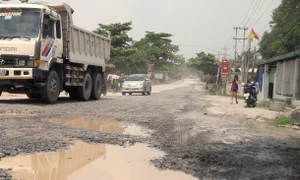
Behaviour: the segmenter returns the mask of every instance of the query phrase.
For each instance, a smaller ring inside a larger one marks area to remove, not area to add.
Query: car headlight
[[[138,86],[143,86],[145,84],[142,83]]]
[[[27,66],[29,66],[33,67],[34,65],[34,61],[32,60],[28,60],[27,62]]]
[[[25,60],[19,60],[18,65],[21,66],[25,66],[26,62]]]

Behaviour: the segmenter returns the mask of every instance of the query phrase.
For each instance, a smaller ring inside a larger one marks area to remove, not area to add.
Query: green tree
[[[216,59],[215,55],[211,54],[206,54],[205,52],[201,52],[196,54],[197,56],[193,58],[189,59],[188,64],[188,66],[197,70],[203,72],[204,75],[209,75],[213,76],[217,75],[217,71],[220,64],[220,62]]]
[[[273,12],[272,16],[272,20],[270,23],[272,30],[264,33],[261,40],[259,44],[260,46],[260,52],[264,58],[269,58],[293,51],[300,48],[300,0],[282,0],[281,4]]]
[[[130,72],[131,70],[131,66],[132,64],[130,63],[131,59],[130,59],[133,54],[137,51],[135,47],[133,45],[133,39],[126,34],[132,29],[132,22],[126,22],[124,23],[114,23],[106,25],[102,24],[99,24],[99,27],[95,30],[93,32],[107,37],[111,34],[111,54],[110,63],[114,65],[117,74],[126,73]]]
[[[175,74],[175,68],[182,69],[182,63],[184,60],[183,56],[175,55],[179,50],[178,46],[173,44],[171,39],[172,35],[167,33],[146,32],[145,37],[138,41],[134,41],[131,37],[128,36],[128,32],[132,29],[132,22],[127,22],[123,23],[116,23],[105,25],[100,23],[99,26],[94,32],[107,37],[111,34],[111,59],[110,61],[114,66],[117,74],[126,73],[126,74],[137,73],[147,73],[147,66],[153,65],[153,71],[173,71],[173,74]],[[179,72],[176,74],[180,74]]]
[[[176,60],[176,56],[175,54],[179,51],[179,47],[176,45],[172,44],[172,40],[170,39],[172,35],[168,33],[158,33],[147,31],[145,37],[135,43],[135,45],[138,50],[138,51],[142,51],[146,54],[148,62],[152,64],[153,64],[153,69],[156,71],[163,71],[168,70],[169,65],[173,65],[175,60]]]

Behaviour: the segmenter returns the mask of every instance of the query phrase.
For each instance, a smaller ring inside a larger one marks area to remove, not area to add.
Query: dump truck
[[[19,4],[0,4],[0,95],[4,92],[25,94],[31,99],[40,99],[47,103],[56,103],[60,93],[64,91],[69,95],[71,99],[84,101],[101,99],[100,98],[104,83],[104,79],[105,66],[110,57],[110,46],[111,42],[110,38],[105,37],[76,26],[74,24],[72,15],[74,11],[70,6],[64,3],[60,4],[30,3],[21,3]]]

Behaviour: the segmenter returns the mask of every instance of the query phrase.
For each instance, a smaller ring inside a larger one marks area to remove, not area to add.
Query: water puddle
[[[0,118],[23,118],[34,117],[34,115],[28,114],[0,114]]]
[[[72,180],[81,180],[85,179],[90,180],[151,180],[164,180],[168,179],[177,180],[195,180],[198,179],[181,172],[176,172],[168,170],[164,171],[160,171],[148,163],[150,159],[160,157],[165,154],[161,152],[153,149],[151,149],[144,144],[137,144],[128,148],[117,146],[98,144],[89,144],[79,141],[69,149],[46,153],[40,153],[29,155],[22,155],[15,157],[5,158],[0,161],[0,167],[5,169],[12,168],[12,173],[13,179],[20,180]]]
[[[54,119],[50,119],[44,120],[52,123],[61,124],[63,124],[71,128],[82,129],[87,129],[97,131],[101,131],[106,133],[123,134],[128,134],[137,136],[141,136],[145,137],[149,136],[150,132],[152,132],[148,129],[137,125],[123,122],[112,121],[108,120],[94,120],[90,118],[86,117],[73,116],[69,116],[67,117]]]

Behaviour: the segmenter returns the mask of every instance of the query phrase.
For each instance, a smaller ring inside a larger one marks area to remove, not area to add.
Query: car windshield
[[[125,80],[128,81],[144,81],[145,79],[145,77],[143,76],[130,76]]]
[[[0,38],[4,38],[23,37],[38,37],[39,32],[40,18],[40,12],[20,11],[9,11],[2,9],[0,9]]]

